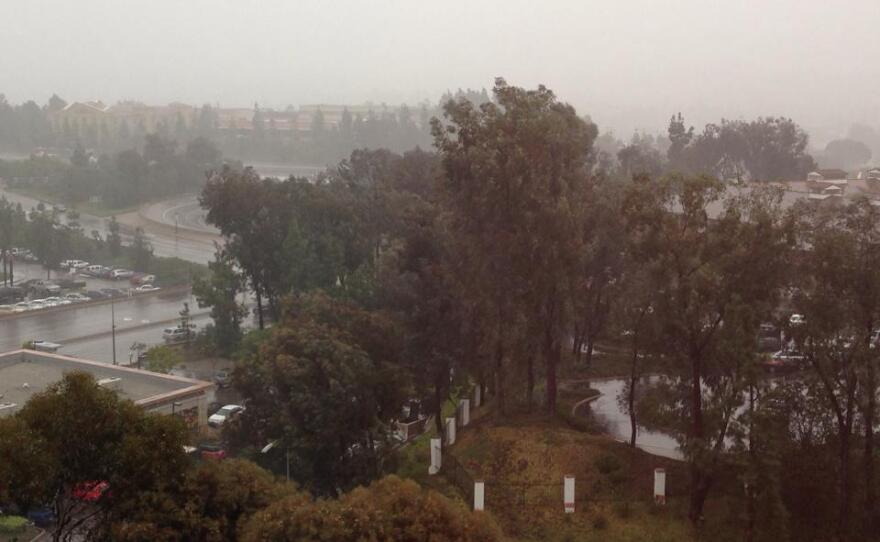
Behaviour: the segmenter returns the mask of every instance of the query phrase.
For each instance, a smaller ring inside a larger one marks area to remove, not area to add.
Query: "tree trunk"
[[[548,354],[546,366],[547,373],[546,378],[546,407],[548,412],[552,414],[556,412],[557,398],[557,367],[561,357],[561,345],[560,341],[551,339],[551,342]]]
[[[438,435],[441,439],[441,443],[445,441],[445,437],[444,424],[442,418],[442,407],[444,400],[445,391],[444,378],[448,379],[448,372],[446,372],[444,377],[444,372],[441,368],[435,375],[434,390],[435,401],[434,409],[435,425]]]
[[[529,354],[527,361],[527,403],[529,412],[533,411],[533,400],[535,380],[534,377],[534,362],[533,355]]]
[[[14,280],[14,258],[10,256],[9,261],[9,284],[13,286]]]
[[[586,367],[592,367],[592,362],[594,347],[595,340],[594,339],[594,334],[590,333],[587,337]]]
[[[504,389],[503,361],[504,351],[501,338],[499,335],[496,346],[494,369],[494,384],[498,407],[498,411],[502,416],[506,414],[506,409]]]
[[[850,430],[845,433],[840,435],[839,454],[840,468],[840,496],[837,532],[839,540],[846,540],[849,529],[849,523],[851,496],[850,465]]]
[[[690,500],[689,519],[698,530],[701,526],[703,521],[703,510],[712,482],[711,477],[694,463],[691,467],[692,484]]]
[[[689,519],[695,526],[699,527],[702,521],[704,503],[708,494],[710,482],[706,472],[701,464],[703,457],[691,457],[691,489],[689,515]],[[691,379],[691,412],[692,422],[690,439],[704,442],[704,430],[702,412],[701,368],[701,361],[698,355],[691,355],[692,370]]]
[[[868,359],[866,380],[867,398],[865,405],[864,420],[865,431],[864,438],[864,463],[865,493],[864,509],[866,524],[868,533],[874,531],[876,511],[874,455],[873,431],[876,401],[875,369],[872,360]]]
[[[746,481],[745,486],[745,495],[747,502],[746,513],[747,511],[747,521],[745,537],[746,542],[753,542],[755,535],[756,516],[755,503],[755,488],[751,486]],[[748,450],[749,460],[753,468],[756,463],[755,452],[755,445],[756,435],[754,429],[753,419],[755,399],[755,393],[754,384],[749,384],[749,401],[748,405],[750,414],[748,428]]]
[[[264,318],[263,311],[262,298],[260,290],[258,284],[254,284],[254,288],[256,297],[257,304],[258,324],[259,329],[262,330],[264,329]]]
[[[630,445],[634,449],[636,445],[637,433],[637,415],[635,411],[635,401],[637,381],[637,368],[638,354],[637,341],[634,336],[633,345],[633,353],[631,363],[630,385],[628,392],[628,406],[630,417],[631,432]]]

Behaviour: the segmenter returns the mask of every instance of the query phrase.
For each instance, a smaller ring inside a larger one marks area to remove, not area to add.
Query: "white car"
[[[165,328],[163,331],[163,339],[168,343],[175,343],[190,340],[193,336],[193,330],[177,327],[175,328]]]
[[[42,298],[37,300],[33,300],[27,303],[27,310],[37,310],[49,307],[46,303]]]
[[[110,276],[113,279],[123,279],[132,277],[135,273],[133,271],[124,269],[115,269],[111,271]]]
[[[75,303],[89,301],[92,299],[80,293],[67,293],[64,298],[72,303]]]
[[[20,302],[12,305],[12,312],[17,313],[23,312],[27,311],[31,309],[29,302]]]
[[[209,417],[208,424],[213,427],[217,427],[221,426],[245,410],[245,408],[240,405],[230,404],[225,406]]]
[[[162,289],[159,287],[154,286],[151,284],[144,284],[134,289],[135,292],[149,292],[156,291]]]
[[[58,297],[49,297],[44,300],[47,306],[55,307],[56,306],[68,305],[72,303],[70,300],[64,298]]]
[[[89,266],[89,262],[84,261],[80,260],[65,260],[59,263],[61,268],[77,269],[75,270],[83,269]]]
[[[97,276],[109,270],[105,266],[94,264],[95,265],[90,265],[82,269],[80,273],[90,276]]]
[[[792,314],[789,319],[789,323],[792,325],[800,325],[805,323],[806,321],[804,315],[800,314]]]

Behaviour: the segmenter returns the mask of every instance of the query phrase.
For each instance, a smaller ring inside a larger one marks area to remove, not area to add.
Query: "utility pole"
[[[112,348],[112,355],[113,365],[117,365],[116,350],[116,342],[115,331],[116,327],[115,322],[115,301],[111,300],[111,319],[112,323],[111,326]]]

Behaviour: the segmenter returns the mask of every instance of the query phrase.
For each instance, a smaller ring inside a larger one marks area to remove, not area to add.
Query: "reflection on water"
[[[624,379],[606,379],[591,382],[591,387],[600,391],[601,395],[589,405],[593,414],[602,424],[606,426],[610,434],[617,440],[629,442],[631,435],[631,429],[629,416],[621,407],[618,402],[618,397],[626,385]],[[636,442],[637,447],[655,455],[676,459],[683,459],[683,456],[675,439],[667,434],[657,431],[648,430],[642,427],[638,427]]]

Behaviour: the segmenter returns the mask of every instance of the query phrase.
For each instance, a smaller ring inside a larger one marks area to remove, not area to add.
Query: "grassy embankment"
[[[81,213],[102,217],[108,217],[121,215],[127,213],[136,211],[140,208],[142,204],[138,204],[129,206],[116,208],[108,207],[103,204],[97,204],[87,201],[69,205],[69,207]],[[47,202],[53,205],[68,205],[57,194],[51,191],[32,186],[15,186],[17,187],[5,189],[10,192],[42,201]]]
[[[403,450],[398,475],[412,478],[472,507],[471,495],[465,486],[469,480],[482,479],[486,482],[486,510],[494,515],[512,541],[600,541],[604,542],[697,540],[696,535],[687,518],[687,467],[681,462],[651,455],[616,441],[604,434],[601,427],[587,417],[571,415],[573,406],[598,393],[589,387],[589,379],[628,375],[630,359],[624,346],[604,344],[588,369],[568,362],[560,386],[557,415],[519,413],[502,418],[493,413],[491,404],[472,412],[472,425],[459,430],[456,444],[445,452],[444,458],[454,457],[467,474],[452,477],[448,459],[446,475],[428,477],[429,443],[434,427]],[[741,510],[736,495],[734,479],[718,480],[719,490],[707,504],[703,539],[724,542],[737,539],[739,517],[734,510]],[[668,504],[659,507],[652,502],[654,468],[666,468]],[[576,477],[576,512],[564,514],[562,499],[562,479],[569,474]],[[658,363],[645,360],[642,371],[655,372],[661,368]],[[453,405],[449,402],[444,410],[452,413]]]

